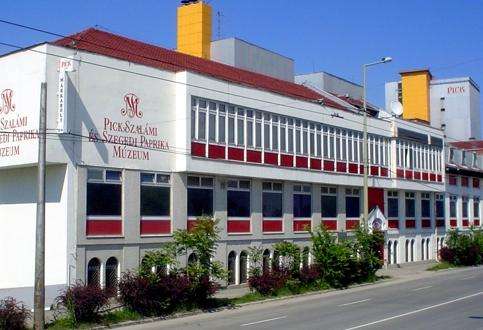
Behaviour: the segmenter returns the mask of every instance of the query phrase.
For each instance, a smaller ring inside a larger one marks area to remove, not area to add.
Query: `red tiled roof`
[[[231,82],[257,88],[295,98],[311,101],[322,100],[326,106],[344,110],[345,108],[337,103],[304,86],[264,75],[241,69],[213,61],[181,53],[100,30],[91,28],[70,36],[54,41],[54,45],[72,48],[103,55],[164,70],[175,72],[188,71],[210,76]]]
[[[452,146],[459,149],[467,150],[471,151],[475,151],[479,153],[483,153],[483,140],[470,140],[466,141],[461,141],[448,143]]]

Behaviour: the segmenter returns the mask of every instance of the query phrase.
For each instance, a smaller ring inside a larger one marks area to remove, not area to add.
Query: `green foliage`
[[[429,271],[435,271],[447,269],[454,268],[455,266],[447,262],[443,262],[445,261],[441,262],[440,262],[432,266],[427,269]]]
[[[175,270],[178,264],[177,259],[177,248],[176,244],[172,243],[163,244],[161,248],[157,250],[147,252],[143,259],[138,271],[140,275],[146,276],[150,276],[154,273],[152,271],[154,268],[158,272],[166,269],[169,264],[171,270]]]
[[[443,247],[440,252],[440,256],[442,260],[457,266],[464,266],[477,265],[483,263],[483,231],[471,228],[469,232],[461,232],[458,230],[450,231],[446,239],[446,247]]]
[[[252,246],[248,248],[248,254],[250,262],[249,271],[249,275],[250,277],[254,276],[258,276],[262,274],[263,258],[263,248],[260,246]]]
[[[278,242],[273,245],[274,249],[279,252],[281,266],[280,264],[281,270],[286,270],[292,272],[292,274],[296,274],[300,271],[301,253],[300,248],[295,243],[286,241],[281,241],[283,242]]]

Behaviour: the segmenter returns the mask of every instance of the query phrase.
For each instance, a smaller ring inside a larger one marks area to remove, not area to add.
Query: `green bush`
[[[457,230],[450,231],[446,239],[446,247],[442,248],[440,252],[440,258],[444,261],[457,266],[468,266],[477,265],[483,263],[483,231],[471,228],[469,232],[463,233]]]

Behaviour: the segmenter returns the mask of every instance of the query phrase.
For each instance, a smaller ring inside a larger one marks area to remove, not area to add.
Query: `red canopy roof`
[[[172,72],[189,71],[211,76],[220,79],[276,93],[290,97],[311,101],[322,100],[326,106],[346,110],[343,106],[304,86],[246,70],[241,69],[213,61],[181,53],[100,30],[90,28],[73,35],[54,41],[54,45],[78,49],[84,51],[99,54]]]

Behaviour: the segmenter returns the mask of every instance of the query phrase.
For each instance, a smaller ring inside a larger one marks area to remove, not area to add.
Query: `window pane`
[[[213,187],[213,178],[206,177],[202,177],[201,180],[201,186],[204,187]]]
[[[388,217],[394,218],[398,218],[399,214],[398,209],[398,199],[394,198],[388,198]]]
[[[256,147],[261,148],[261,143],[262,139],[261,134],[262,130],[261,129],[261,123],[256,122]]]
[[[283,194],[279,193],[263,192],[263,217],[274,217],[281,218],[282,216],[282,195]]]
[[[225,141],[225,116],[219,116],[219,128],[218,126],[219,141],[217,142],[224,143]]]
[[[141,182],[144,183],[153,183],[154,181],[155,174],[153,173],[141,173]]]
[[[209,140],[211,141],[215,141],[216,123],[216,115],[211,113],[210,112],[209,119]]]
[[[311,216],[311,196],[306,194],[294,194],[293,197],[294,206],[293,215],[296,218],[310,218]]]
[[[228,217],[250,217],[250,192],[246,191],[227,191],[227,205]]]
[[[427,218],[430,217],[430,200],[424,199],[422,200],[421,201],[421,215],[423,218]]]
[[[439,218],[443,218],[444,216],[444,202],[440,200],[437,200],[436,203],[436,217]]]
[[[293,148],[293,129],[289,128],[288,133],[288,152],[292,153],[294,149]]]
[[[141,216],[170,216],[170,187],[148,186],[141,186]]]
[[[332,196],[322,195],[321,200],[321,214],[323,218],[333,218],[337,217],[337,196]]]
[[[353,196],[346,196],[346,217],[349,218],[356,218],[360,217],[360,212],[359,197]]]
[[[106,180],[111,181],[121,181],[121,171],[106,170]]]
[[[204,112],[199,112],[199,116],[198,119],[199,123],[198,130],[198,137],[200,140],[204,140],[206,137],[206,113]]]
[[[188,202],[188,216],[193,217],[197,217],[205,215],[209,216],[213,215],[213,189],[204,189],[188,188],[187,196]]]
[[[118,184],[87,183],[87,215],[90,216],[108,216],[106,215],[121,216],[121,196],[122,186]]]
[[[270,126],[267,124],[265,124],[264,127],[264,148],[266,149],[270,149]]]
[[[278,150],[278,127],[274,125],[272,129],[272,149],[274,150]]]
[[[455,218],[456,216],[456,202],[454,201],[450,201],[450,217]]]
[[[413,218],[415,217],[415,200],[413,199],[406,199],[406,204],[405,202],[406,208],[406,217]]]
[[[301,138],[300,134],[301,134],[300,130],[296,130],[295,132],[296,136],[296,144],[295,149],[297,154],[301,154]]]
[[[228,142],[232,144],[234,144],[235,138],[235,131],[234,133],[235,127],[234,127],[235,125],[234,118],[229,117],[228,120]]]
[[[196,114],[195,111],[191,111],[191,138],[194,139],[195,137],[195,128],[196,116],[195,118]]]
[[[280,150],[284,152],[286,149],[286,129],[285,127],[281,127],[280,130]]]
[[[253,140],[253,127],[254,123],[251,121],[247,121],[247,143],[248,147],[254,147]]]
[[[242,146],[244,145],[244,120],[242,119],[238,119],[237,126],[237,145]]]

